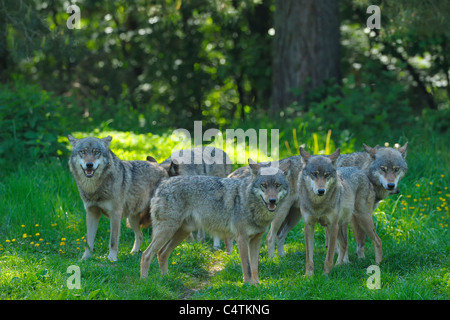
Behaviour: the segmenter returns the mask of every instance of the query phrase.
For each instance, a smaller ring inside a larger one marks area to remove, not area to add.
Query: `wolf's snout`
[[[395,183],[388,183],[387,186],[389,190],[393,190],[395,187]]]
[[[270,198],[269,201],[270,204],[276,204],[277,200],[278,199],[272,198]]]
[[[325,189],[321,188],[317,190],[318,195],[321,196],[325,194]]]
[[[88,162],[87,161],[86,166],[88,169],[92,169],[94,165],[92,162]]]

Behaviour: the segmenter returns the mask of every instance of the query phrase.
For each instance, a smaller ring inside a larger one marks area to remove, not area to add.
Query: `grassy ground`
[[[148,280],[139,280],[140,254],[129,255],[135,237],[123,220],[119,252],[119,262],[108,262],[109,221],[105,218],[101,219],[95,245],[94,258],[88,261],[80,261],[84,249],[85,223],[83,206],[74,181],[65,162],[55,161],[39,162],[30,167],[20,166],[0,182],[0,299],[272,299],[450,299],[450,260],[449,214],[450,191],[448,187],[449,169],[449,151],[445,140],[436,139],[426,144],[411,140],[407,158],[410,169],[400,186],[402,194],[393,196],[382,202],[374,214],[377,231],[383,242],[384,260],[380,265],[381,277],[381,290],[367,289],[367,268],[374,263],[373,248],[369,240],[366,245],[366,259],[356,260],[354,239],[350,237],[350,264],[336,267],[327,278],[321,274],[325,257],[324,234],[323,228],[317,226],[315,253],[316,276],[310,279],[303,277],[305,270],[305,253],[302,222],[289,234],[286,243],[286,257],[270,259],[264,244],[260,254],[260,286],[256,287],[244,284],[236,244],[231,255],[213,250],[210,238],[206,243],[184,242],[174,250],[169,261],[169,276],[161,277],[156,261],[151,264]],[[69,289],[74,274],[68,271],[68,266],[79,266],[81,278],[80,289]],[[127,152],[138,158],[144,156],[147,150],[128,151],[124,149],[122,156]],[[146,231],[142,251],[149,244],[150,236]],[[156,154],[158,161],[166,154]],[[122,148],[119,143],[112,150]],[[132,138],[127,145],[135,143]],[[146,143],[146,137],[139,137]],[[165,144],[165,137],[159,143]]]

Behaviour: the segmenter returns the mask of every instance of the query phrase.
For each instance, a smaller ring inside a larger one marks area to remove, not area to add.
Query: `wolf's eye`
[[[94,155],[96,156],[100,155],[100,151],[98,150],[93,150]]]
[[[325,179],[326,178],[330,175],[328,172],[325,172],[324,175]]]
[[[394,172],[397,172],[401,169],[399,167],[393,167]]]
[[[383,166],[381,166],[380,169],[384,172],[388,171],[387,170],[387,168]]]
[[[282,185],[279,183],[275,183],[275,187],[278,188]]]
[[[313,177],[317,177],[318,176],[318,172],[316,171],[314,172],[311,173],[311,174]]]
[[[86,155],[87,153],[88,152],[84,149],[79,151],[80,155]]]
[[[266,183],[262,183],[264,184],[261,184],[261,187],[265,189],[267,188],[267,184]]]

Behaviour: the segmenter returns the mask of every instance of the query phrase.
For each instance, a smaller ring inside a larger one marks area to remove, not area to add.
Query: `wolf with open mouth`
[[[122,161],[108,148],[112,139],[111,135],[102,139],[91,137],[77,139],[69,135],[68,138],[73,150],[69,159],[69,168],[74,177],[86,211],[87,237],[87,246],[82,259],[88,259],[92,254],[97,227],[102,214],[110,219],[110,241],[108,258],[112,261],[116,261],[117,257],[121,218],[127,218],[128,224],[133,230],[135,234],[135,242],[131,253],[138,252],[143,238],[141,228],[150,226],[150,202],[152,194],[161,180],[168,177],[167,171],[156,163],[151,163],[147,161]]]

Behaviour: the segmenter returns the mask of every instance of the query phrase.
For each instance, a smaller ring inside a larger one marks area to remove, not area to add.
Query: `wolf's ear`
[[[401,154],[404,159],[406,158],[407,152],[408,142],[406,142],[402,147],[398,148],[398,150]]]
[[[168,172],[169,176],[175,176],[179,175],[179,164],[178,160],[174,159],[172,159],[172,160],[169,167]]]
[[[374,148],[371,147],[365,144],[363,144],[363,146],[366,152],[370,154],[369,155],[373,158],[374,158],[376,153],[376,149],[378,146]]]
[[[340,153],[340,148],[339,148],[335,150],[336,151],[327,157],[332,161],[333,165],[335,165],[337,160],[338,160]]]
[[[280,170],[283,171],[286,176],[288,176],[290,173],[291,160],[289,160],[282,166],[284,167],[280,167]]]
[[[152,163],[157,163],[156,159],[155,158],[151,156],[147,156],[146,159],[148,161]]]
[[[70,143],[72,147],[76,147],[75,146],[77,143],[78,139],[77,139],[70,135],[67,136]]]
[[[259,168],[260,170],[260,165],[259,165],[251,159],[250,158],[248,159],[249,165],[249,166],[253,175],[256,176],[258,173]]]
[[[108,136],[100,140],[104,143],[104,144],[106,148],[109,148],[112,138],[111,136]]]
[[[300,154],[305,163],[310,159],[311,155],[307,152],[306,151],[303,147],[301,147],[299,148]]]

